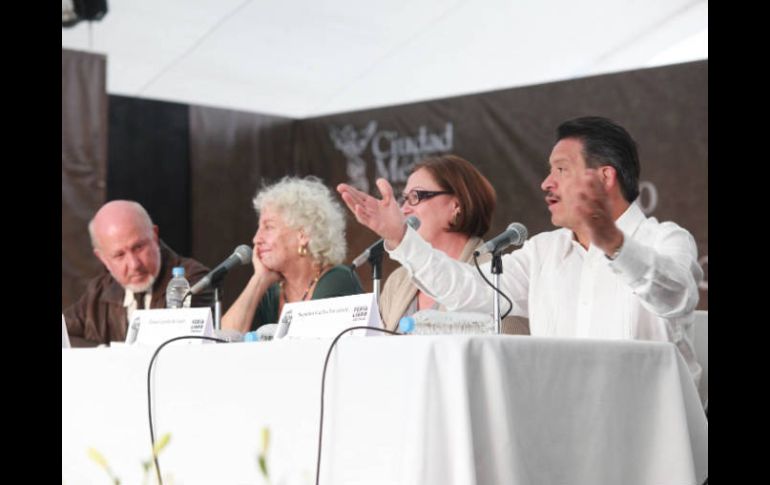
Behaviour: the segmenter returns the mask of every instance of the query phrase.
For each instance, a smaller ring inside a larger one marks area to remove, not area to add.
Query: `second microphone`
[[[371,252],[384,244],[384,239],[380,239],[372,244],[364,251],[352,261],[351,266],[354,268],[360,267],[362,265],[370,258]],[[406,224],[415,230],[419,229],[421,223],[419,219],[415,216],[409,216],[406,220]]]

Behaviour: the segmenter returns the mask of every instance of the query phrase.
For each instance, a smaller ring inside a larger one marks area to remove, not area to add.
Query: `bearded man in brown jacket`
[[[180,257],[159,239],[159,232],[146,211],[141,205],[133,201],[115,200],[102,206],[90,222],[88,227],[94,253],[105,266],[106,271],[89,282],[83,296],[63,312],[72,346],[94,346],[99,344],[125,340],[127,331],[128,315],[137,309],[152,308],[165,308],[165,291],[174,266],[185,267],[185,276],[192,285],[207,274],[209,269],[193,259]],[[211,306],[213,293],[209,290],[193,297],[191,307]]]

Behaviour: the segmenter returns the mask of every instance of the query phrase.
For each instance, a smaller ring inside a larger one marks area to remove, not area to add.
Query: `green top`
[[[312,296],[312,300],[351,295],[363,293],[363,288],[357,275],[348,265],[337,265],[322,275],[318,281]],[[267,323],[277,323],[279,316],[280,288],[278,283],[270,286],[260,302],[256,311],[250,330],[254,331],[260,326]]]

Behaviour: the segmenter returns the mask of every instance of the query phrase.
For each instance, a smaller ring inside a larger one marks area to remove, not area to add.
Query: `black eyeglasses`
[[[418,190],[414,189],[405,194],[401,194],[397,199],[398,205],[401,206],[403,205],[405,201],[409,203],[409,205],[414,206],[420,203],[421,201],[429,199],[439,195],[446,194],[452,194],[452,191],[432,191]]]

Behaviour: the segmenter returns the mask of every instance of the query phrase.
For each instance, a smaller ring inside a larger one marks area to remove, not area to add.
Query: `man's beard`
[[[139,293],[149,291],[151,291],[154,283],[158,277],[160,273],[160,264],[161,258],[160,249],[161,248],[157,247],[157,253],[156,260],[159,264],[156,264],[155,274],[148,278],[145,283],[135,284],[128,284],[124,287],[135,293]]]
[[[151,289],[153,285],[156,278],[155,276],[151,276],[145,283],[139,284],[130,284],[126,285],[126,288],[130,289],[132,292],[137,293],[145,292]]]

